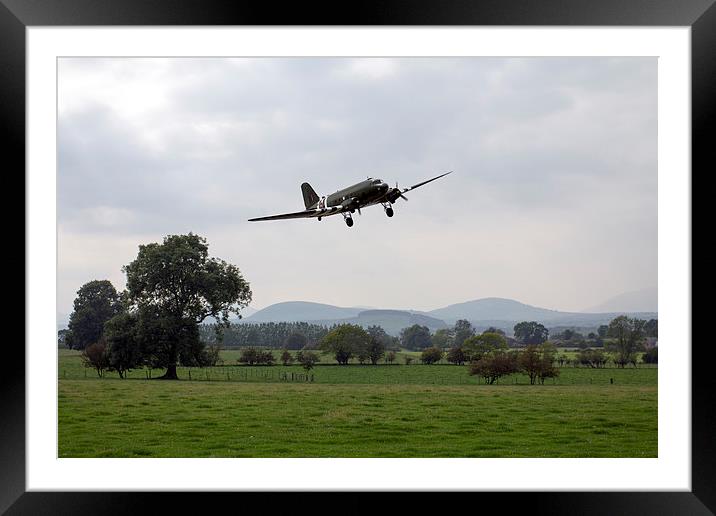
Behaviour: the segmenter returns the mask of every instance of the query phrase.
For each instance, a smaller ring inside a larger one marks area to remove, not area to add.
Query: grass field
[[[314,382],[279,381],[279,372],[305,373],[298,367],[244,367],[224,357],[228,366],[208,370],[192,369],[192,381],[188,381],[188,369],[179,368],[180,382],[146,380],[146,371],[134,371],[128,380],[119,380],[109,374],[102,379],[83,367],[77,353],[60,349],[59,374],[59,457],[657,457],[657,368],[644,366],[637,369],[607,369],[563,368],[556,383],[531,386],[522,374],[502,379],[500,385],[483,385],[468,375],[466,366],[433,365],[352,366],[318,365],[312,372]]]

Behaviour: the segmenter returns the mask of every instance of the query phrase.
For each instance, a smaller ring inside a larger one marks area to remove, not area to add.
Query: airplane
[[[353,220],[351,214],[357,210],[361,215],[361,208],[378,204],[382,205],[388,217],[392,217],[394,213],[392,206],[399,199],[409,200],[403,194],[449,174],[453,171],[450,171],[404,189],[400,189],[397,183],[393,189],[381,179],[368,178],[360,182],[326,196],[319,197],[309,183],[304,182],[301,186],[305,207],[304,211],[248,219],[248,221],[260,221],[302,218],[317,218],[319,222],[325,217],[341,213],[348,227],[353,227]]]

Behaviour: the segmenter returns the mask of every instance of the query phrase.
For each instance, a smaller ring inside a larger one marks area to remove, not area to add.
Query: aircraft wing
[[[248,219],[248,221],[260,221],[277,220],[303,218],[309,218],[319,216],[326,216],[338,212],[343,206],[335,206],[329,208],[304,210],[304,211],[275,215],[263,217]]]
[[[401,193],[405,193],[413,189],[417,188],[426,184],[433,181],[452,173],[452,171],[448,172],[440,175],[407,188],[401,190]]]

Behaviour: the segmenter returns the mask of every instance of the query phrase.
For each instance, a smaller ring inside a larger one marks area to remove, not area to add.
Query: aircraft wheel
[[[394,213],[392,208],[387,208],[385,211],[387,216],[390,217],[391,217],[395,214]]]
[[[346,218],[345,222],[348,227],[352,227],[353,226],[353,222],[352,218]]]

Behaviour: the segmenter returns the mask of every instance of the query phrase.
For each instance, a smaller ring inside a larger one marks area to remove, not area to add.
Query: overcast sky
[[[251,286],[256,309],[281,301],[304,300],[341,305],[426,310],[482,297],[506,297],[551,309],[579,311],[618,294],[657,285],[657,58],[305,58],[105,59],[59,59],[58,126],[58,313],[69,314],[78,287],[93,279],[110,279],[119,290],[126,284],[121,268],[135,258],[140,244],[160,241],[166,235],[193,232],[208,238],[209,253],[237,265]],[[455,173],[407,194],[409,202],[399,200],[390,220],[378,205],[354,215],[355,225],[347,229],[342,217],[247,223],[249,218],[304,209],[299,185],[307,180],[321,196],[371,176],[406,187],[450,169]]]

